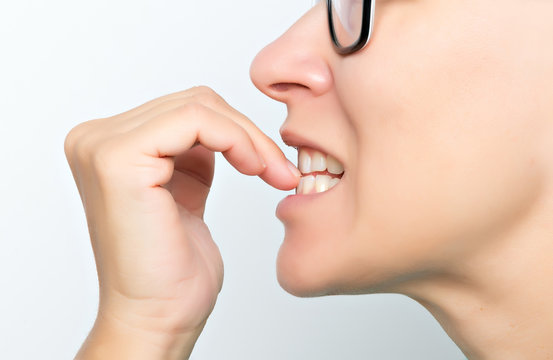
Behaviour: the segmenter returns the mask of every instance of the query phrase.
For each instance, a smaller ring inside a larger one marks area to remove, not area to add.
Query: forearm
[[[96,321],[92,329],[75,358],[75,360],[109,360],[114,359],[121,360],[129,359],[136,360],[185,360],[189,358],[195,343],[202,329],[190,333],[186,333],[175,335],[161,334],[133,328],[115,319],[108,319],[99,317]]]

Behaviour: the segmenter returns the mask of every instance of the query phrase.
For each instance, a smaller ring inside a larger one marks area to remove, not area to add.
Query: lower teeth
[[[318,193],[326,191],[330,189],[336,185],[340,180],[339,178],[334,178],[328,175],[318,175],[314,176],[312,175],[308,175],[302,177],[296,190],[296,194],[303,194]]]

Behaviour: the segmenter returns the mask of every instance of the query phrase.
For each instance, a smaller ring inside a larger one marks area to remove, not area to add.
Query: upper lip
[[[325,154],[326,155],[331,155],[339,161],[344,166],[344,162],[339,155],[335,155],[335,154],[327,150],[316,142],[302,135],[287,128],[281,128],[280,132],[283,142],[287,145],[298,149],[301,147],[307,147]]]

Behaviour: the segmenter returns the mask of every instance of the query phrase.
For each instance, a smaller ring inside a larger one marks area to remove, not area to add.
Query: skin
[[[553,296],[551,256],[553,252],[553,158],[553,58],[552,1],[476,0],[377,0],[372,41],[359,53],[343,57],[335,53],[328,35],[325,4],[320,2],[279,38],[260,52],[251,66],[252,81],[263,93],[287,105],[288,115],[281,129],[282,138],[292,146],[307,146],[335,156],[346,170],[340,184],[321,196],[289,199],[281,203],[276,213],[287,229],[277,262],[278,280],[285,290],[297,296],[391,292],[407,295],[427,307],[469,359],[553,359]],[[213,173],[213,151],[221,151],[241,173],[260,176],[275,188],[292,189],[299,181],[274,143],[208,88],[197,88],[164,97],[124,114],[80,124],[67,135],[65,150],[86,210],[100,280],[100,305],[97,322],[76,358],[93,359],[116,353],[138,359],[187,358],[214,305],[223,275],[221,258],[202,220],[205,201]],[[222,138],[221,132],[235,134]]]

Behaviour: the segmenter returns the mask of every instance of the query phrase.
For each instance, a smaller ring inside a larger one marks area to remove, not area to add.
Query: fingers
[[[264,172],[265,168],[263,161],[258,154],[248,133],[240,126],[232,120],[205,106],[195,103],[189,103],[160,115],[141,125],[124,135],[121,142],[147,156],[154,158],[173,157],[184,153],[198,143],[212,151],[222,152],[230,163],[240,172],[249,175],[258,175]],[[169,174],[165,173],[160,176],[152,186],[166,184]]]
[[[239,160],[241,156],[252,149],[242,147],[237,151],[230,148],[228,142],[221,142],[217,140],[217,136],[224,134],[223,128],[205,127],[201,135],[206,140],[212,140],[212,145],[219,144],[217,148],[209,148],[214,151],[222,151],[225,156],[240,171],[249,175],[258,175],[267,183],[279,189],[288,190],[296,187],[299,180],[299,174],[290,169],[296,166],[291,165],[277,145],[245,116],[230,106],[217,94],[212,89],[205,87],[196,87],[189,90],[169,95],[147,103],[130,112],[128,116],[120,122],[121,132],[137,128],[143,125],[149,128],[158,126],[151,123],[152,118],[163,117],[167,119],[159,122],[168,122],[167,117],[174,117],[193,120],[194,124],[194,131],[198,131],[199,120],[204,116],[210,119],[216,119],[214,125],[223,124],[225,118],[239,125],[246,133],[255,150],[264,161],[267,166],[260,173],[250,155]],[[244,136],[240,135],[236,140],[245,140]],[[175,130],[179,127],[175,124],[172,125]],[[131,118],[131,112],[137,117]],[[193,135],[200,136],[199,131]],[[220,133],[209,133],[216,130]],[[202,139],[198,138],[199,142],[203,144]]]
[[[249,119],[232,107],[221,97],[212,90],[208,88],[195,95],[195,98],[202,96],[202,102],[221,113],[227,116],[244,128],[252,140],[257,150],[265,161],[267,165],[267,167],[260,177],[269,184],[281,190],[287,190],[295,188],[298,183],[300,175],[296,167],[287,160],[280,148]]]
[[[186,90],[173,93],[151,100],[135,108],[125,112],[119,114],[111,117],[115,119],[122,122],[130,119],[134,119],[145,114],[150,111],[155,111],[151,114],[156,116],[155,110],[163,109],[164,104],[180,102],[178,103],[182,106],[183,101],[197,94],[205,91],[205,87],[201,86],[197,86]]]
[[[242,173],[250,175],[259,175],[264,181],[278,189],[287,190],[296,187],[299,180],[299,174],[286,158],[278,146],[245,116],[230,106],[210,88],[199,86],[188,90],[164,96],[144,104],[132,110],[110,118],[104,125],[106,132],[113,132],[126,138],[136,135],[143,141],[149,146],[147,153],[153,156],[174,156],[197,143],[209,142],[211,151],[221,151],[229,161]],[[261,169],[253,154],[262,159],[267,166]],[[231,142],[226,133],[228,130],[233,135],[232,139],[240,145],[235,149],[235,143]],[[160,141],[156,150],[152,141]],[[157,180],[161,182],[169,180],[165,177]],[[165,131],[174,131],[171,136]],[[214,126],[208,126],[202,122],[210,123]],[[135,146],[140,146],[140,142],[135,142]],[[172,142],[165,143],[170,137]],[[151,137],[156,134],[156,138]]]

